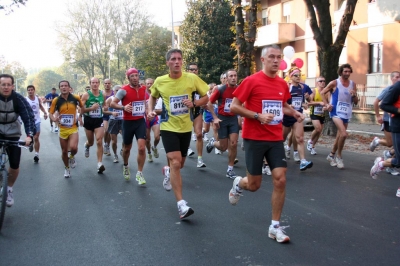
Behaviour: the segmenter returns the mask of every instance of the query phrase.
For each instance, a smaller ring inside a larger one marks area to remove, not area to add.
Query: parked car
[[[304,128],[313,128],[312,119],[311,121],[310,114],[310,109],[304,110],[303,108],[303,114],[305,115],[305,119],[303,121]]]

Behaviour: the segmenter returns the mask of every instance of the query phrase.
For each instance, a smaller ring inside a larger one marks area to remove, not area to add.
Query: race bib
[[[144,116],[145,112],[145,101],[135,101],[131,103],[133,108],[132,111],[132,116]]]
[[[339,101],[337,104],[336,112],[339,117],[344,119],[348,119],[348,112],[350,108],[350,104],[348,103]]]
[[[267,124],[272,125],[276,125],[281,123],[283,119],[283,112],[282,103],[281,101],[269,100],[262,100],[262,113],[265,114],[272,113],[274,116],[273,120],[269,123]]]
[[[123,110],[118,110],[114,109],[114,112],[118,114],[113,118],[118,119],[122,119],[123,115]]]
[[[64,114],[60,115],[60,122],[61,126],[68,127],[72,127],[75,119],[74,120],[74,115],[70,114]]]
[[[102,117],[101,111],[101,107],[99,106],[97,109],[89,112],[89,116],[93,118],[97,118]]]
[[[182,101],[185,99],[188,99],[188,95],[184,95],[180,96],[170,96],[170,111],[171,115],[181,115],[188,114],[189,110],[188,110],[187,106],[184,105]]]
[[[230,111],[231,102],[232,104],[232,99],[228,98],[225,100],[224,111],[224,112],[228,113],[232,111]]]
[[[314,106],[314,115],[322,115],[324,113],[323,108],[323,106]]]
[[[300,110],[302,105],[302,97],[292,97],[292,105],[295,110]]]

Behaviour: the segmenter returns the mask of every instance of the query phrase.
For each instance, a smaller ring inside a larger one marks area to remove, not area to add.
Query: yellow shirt
[[[310,109],[310,115],[323,116],[324,116],[324,112],[322,108],[322,106],[318,105],[316,106],[311,106]],[[315,88],[315,92],[314,99],[315,102],[322,102],[323,100],[318,88]]]
[[[193,102],[193,92],[197,93],[202,97],[206,95],[209,88],[207,84],[195,74],[183,72],[181,77],[177,79],[170,78],[168,74],[157,78],[151,88],[151,95],[155,98],[162,97],[163,103],[166,110],[165,118],[161,120],[160,129],[173,132],[183,133],[192,131],[193,124],[192,119],[192,111],[181,103],[183,99],[189,99]]]

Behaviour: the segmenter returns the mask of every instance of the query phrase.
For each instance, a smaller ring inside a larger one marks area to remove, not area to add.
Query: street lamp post
[[[26,78],[18,78],[14,81],[16,81],[15,91],[19,90],[18,89],[18,80],[23,80]]]

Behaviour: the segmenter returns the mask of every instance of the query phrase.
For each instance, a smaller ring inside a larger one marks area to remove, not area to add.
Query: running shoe
[[[230,178],[231,179],[235,179],[237,176],[233,170],[230,170],[226,172],[226,177]]]
[[[142,172],[140,172],[138,171],[136,175],[136,181],[137,181],[140,186],[141,184],[141,186],[146,184],[146,182],[143,176]]]
[[[398,197],[400,197],[400,188],[398,188],[396,195]]]
[[[285,151],[285,155],[286,159],[290,159],[290,149],[287,145],[285,146],[284,147]]]
[[[54,133],[58,133],[59,129],[56,127],[55,126]]]
[[[53,126],[51,126],[51,133],[55,132],[54,131]]]
[[[377,157],[374,162],[374,164],[371,169],[370,171],[370,175],[373,179],[377,179],[377,176],[379,172],[383,170],[384,169],[379,166],[379,162],[383,161],[383,158],[381,157]]]
[[[308,140],[307,143],[307,150],[310,151],[311,151],[313,143],[312,145],[311,140]]]
[[[148,162],[153,162],[152,155],[151,153],[148,153]]]
[[[38,163],[39,159],[39,156],[36,154],[34,157],[34,162],[37,163]]]
[[[159,154],[157,148],[156,147],[152,147],[153,154],[155,158],[159,158]]]
[[[123,155],[123,149],[121,147],[120,154],[121,158]]]
[[[384,152],[383,150],[383,157],[385,161],[390,158],[392,158],[392,157],[389,150],[385,150]]]
[[[215,154],[217,155],[221,155],[222,154],[220,150],[216,148],[215,149]]]
[[[110,150],[110,146],[108,145],[106,145],[104,154],[107,156],[111,156]]]
[[[242,178],[243,177],[238,176],[234,179],[233,184],[233,185],[229,193],[229,201],[232,205],[236,205],[240,199],[241,195],[242,196],[241,192],[237,191],[237,187],[239,183]]]
[[[203,138],[204,141],[209,141],[208,134],[209,133],[204,133]]]
[[[129,166],[123,166],[123,175],[125,179],[125,180],[129,181],[130,179],[130,173]]]
[[[311,148],[311,152],[310,150],[311,154],[312,155],[317,155],[317,153],[315,149],[316,148]]]
[[[293,158],[296,163],[299,163],[300,161],[300,157],[298,152],[294,152],[293,154]]]
[[[304,162],[303,160],[300,164],[300,169],[301,171],[305,171],[307,168],[312,168],[313,164],[313,162],[304,160]]]
[[[188,217],[194,213],[194,211],[191,207],[187,206],[187,202],[183,200],[182,200],[177,203],[178,210],[180,217],[180,219],[183,219]]]
[[[113,161],[114,163],[118,163],[119,162],[118,157],[118,155],[116,154],[114,154],[114,158]]]
[[[211,138],[207,144],[206,147],[207,152],[209,153],[213,150],[214,146],[214,142],[215,142],[214,138]]]
[[[74,168],[73,169],[75,168],[77,164],[75,159],[74,156],[70,155],[69,158],[69,164],[70,168]]]
[[[84,153],[86,158],[88,158],[90,154],[89,153],[89,148],[91,147],[87,146],[86,142],[84,147],[85,149]]]
[[[197,137],[195,133],[193,133],[192,136],[192,141],[197,141]]]
[[[234,160],[234,164],[237,164],[239,161],[236,157]]]
[[[70,172],[70,168],[65,167],[64,176],[64,178],[70,178],[71,176]]]
[[[329,155],[328,155],[326,159],[329,163],[330,161],[330,165],[333,167],[337,166],[335,158]]]
[[[265,165],[262,169],[262,174],[265,174],[270,176],[272,174],[270,169],[269,165]]]
[[[392,175],[396,176],[400,174],[397,170],[394,169],[396,168],[386,167],[386,172]]]
[[[9,187],[7,192],[7,196],[6,205],[8,207],[12,207],[14,203],[13,193],[13,189]]]
[[[338,157],[336,157],[336,164],[337,168],[341,169],[345,168],[344,167],[343,159]]]
[[[187,155],[190,156],[194,155],[194,151],[190,148],[188,148]]]
[[[170,167],[168,166],[164,166],[162,170],[162,172],[165,177],[163,181],[163,186],[166,191],[170,191],[172,188],[170,181]]]
[[[105,154],[106,156],[107,152],[107,145],[105,142],[103,145],[103,154]]]
[[[278,226],[280,225],[274,226],[270,225],[268,234],[269,238],[274,239],[278,242],[281,243],[290,241],[290,238],[287,236],[285,231],[284,230],[284,229],[290,227],[288,226]]]
[[[203,161],[202,159],[198,159],[197,166],[197,168],[202,168],[206,167],[206,165]]]
[[[105,171],[105,168],[103,164],[99,165],[98,164],[97,171],[100,175],[101,174]]]
[[[378,137],[374,137],[374,138],[370,144],[370,151],[371,149],[372,153],[379,144],[380,139]]]

